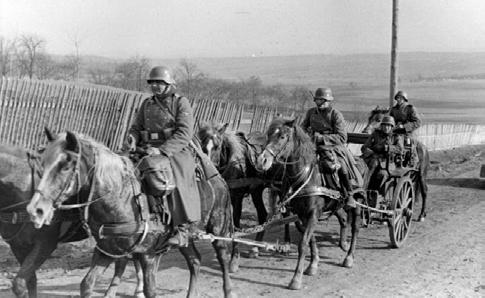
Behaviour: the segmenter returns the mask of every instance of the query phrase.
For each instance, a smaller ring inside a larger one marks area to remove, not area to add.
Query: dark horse
[[[274,209],[276,205],[277,196],[282,196],[279,189],[284,171],[283,165],[278,163],[273,163],[269,169],[263,171],[256,168],[256,162],[257,156],[261,153],[266,141],[266,137],[257,133],[247,136],[239,132],[227,131],[228,124],[209,123],[205,123],[199,127],[198,135],[203,151],[208,155],[230,187],[231,199],[233,207],[234,224],[239,229],[242,210],[242,203],[245,195],[250,194],[256,209],[259,225],[268,220],[268,214],[263,201],[263,192],[265,188],[269,187],[270,191],[270,204],[273,209],[271,213],[273,214],[279,211]],[[347,251],[348,247],[345,237],[347,225],[346,216],[341,208],[335,214],[341,226],[339,246],[342,250]],[[285,224],[285,242],[290,243],[290,234],[289,225]],[[264,231],[258,233],[256,237],[256,241],[262,241],[264,236]],[[250,256],[257,256],[258,250],[255,246],[251,252]],[[296,222],[297,229],[300,229],[300,223]],[[238,256],[238,249],[234,253]],[[290,214],[282,214],[287,217]]]
[[[48,132],[49,143],[41,157],[44,173],[27,209],[35,226],[39,228],[51,222],[53,212],[70,196],[79,195],[79,200],[84,206],[84,217],[97,244],[89,271],[81,284],[81,297],[88,297],[92,294],[90,290],[99,272],[111,263],[116,258],[132,255],[136,262],[140,262],[143,271],[144,295],[150,297],[156,297],[156,275],[159,256],[168,249],[166,242],[170,236],[173,228],[169,225],[156,224],[148,219],[145,195],[141,193],[141,185],[133,164],[128,158],[115,154],[106,147],[88,137],[68,132],[56,139]],[[204,187],[201,196],[209,204],[201,204],[208,207],[203,214],[203,225],[206,231],[217,236],[229,237],[233,230],[230,200],[227,185],[220,176],[216,176],[208,181],[208,187]],[[189,246],[179,249],[186,259],[190,272],[189,297],[197,295],[196,284],[200,268],[200,255],[191,239]],[[229,273],[229,260],[225,241],[217,240],[212,242],[223,273],[223,288],[225,297],[233,297]]]
[[[418,218],[418,221],[423,222],[426,216],[426,205],[428,189],[426,179],[428,171],[430,165],[430,161],[429,152],[427,148],[421,141],[416,141],[416,151],[418,156],[419,162],[417,166],[418,171],[414,173],[417,173],[412,177],[414,184],[415,192],[418,199],[420,195],[422,199],[422,206],[421,211]],[[383,117],[389,114],[389,109],[385,108],[381,108],[378,106],[371,111],[369,116],[367,125],[365,127],[362,132],[370,134],[379,127]]]
[[[37,282],[36,271],[54,251],[59,243],[64,243],[78,241],[88,237],[82,229],[80,223],[80,214],[64,211],[57,212],[51,226],[45,226],[40,229],[35,229],[25,209],[33,194],[35,186],[40,182],[41,168],[37,159],[37,154],[22,148],[4,145],[0,145],[0,236],[7,242],[20,265],[20,268],[12,283],[12,289],[17,297],[37,297]],[[106,293],[106,297],[115,297],[118,284],[121,277],[119,273],[126,265],[126,258],[116,262],[115,275],[109,289]],[[140,283],[136,289],[140,289]]]
[[[235,227],[241,229],[240,223],[242,212],[242,205],[245,195],[250,194],[253,203],[256,209],[259,224],[263,224],[267,220],[268,214],[263,199],[263,192],[269,186],[268,182],[273,183],[273,181],[278,180],[278,170],[273,168],[268,171],[258,171],[255,166],[257,154],[261,152],[255,145],[249,143],[247,139],[242,133],[228,132],[227,129],[228,124],[204,123],[200,127],[197,134],[203,151],[207,154],[228,184],[230,190],[231,200],[233,208],[233,218]],[[264,231],[257,233],[256,240],[261,242],[264,236]],[[257,256],[258,252],[256,246],[251,252],[250,256]],[[270,200],[275,198],[274,190],[270,190],[271,197]]]
[[[319,255],[314,231],[319,218],[325,213],[332,214],[340,209],[342,205],[337,191],[322,187],[322,179],[318,169],[315,147],[309,136],[292,120],[277,118],[271,122],[267,132],[267,142],[263,152],[258,158],[258,166],[262,169],[268,169],[274,163],[281,163],[285,168],[285,173],[283,177],[282,193],[286,195],[282,203],[286,203],[292,212],[297,214],[303,225],[303,235],[299,243],[298,252],[298,263],[293,278],[289,285],[289,289],[300,289],[302,285],[302,274],[315,275],[318,269]],[[352,239],[350,247],[343,263],[344,267],[352,267],[355,248],[360,225],[360,207],[349,210],[348,217],[352,224]],[[309,243],[310,244],[311,260],[307,269],[303,272],[303,264]]]

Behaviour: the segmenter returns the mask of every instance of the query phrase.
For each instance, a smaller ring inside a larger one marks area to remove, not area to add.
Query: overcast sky
[[[80,53],[122,58],[138,55],[143,55],[152,58],[183,58],[237,56],[265,56],[315,54],[386,53],[390,51],[392,0],[131,0],[0,0],[0,34],[9,38],[17,35],[34,33],[46,40],[47,52],[59,54],[69,54],[73,52],[73,39],[80,40]],[[485,0],[400,0],[399,51],[485,51]]]

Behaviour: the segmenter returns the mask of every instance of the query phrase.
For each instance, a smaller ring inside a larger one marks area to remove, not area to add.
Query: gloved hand
[[[147,148],[145,152],[148,154],[146,155],[161,155],[162,153],[159,148],[154,147],[150,147],[148,148]]]
[[[131,133],[128,137],[128,141],[129,151],[132,152],[136,151],[136,140],[135,138]]]

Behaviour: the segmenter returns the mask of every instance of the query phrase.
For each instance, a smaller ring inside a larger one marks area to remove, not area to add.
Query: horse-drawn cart
[[[410,231],[412,221],[415,198],[415,179],[413,179],[418,170],[417,165],[410,162],[410,152],[411,148],[405,148],[405,154],[394,155],[389,155],[385,161],[381,163],[380,170],[386,172],[386,179],[375,189],[365,189],[365,199],[363,203],[358,203],[362,210],[362,218],[365,226],[376,220],[388,224],[390,239],[393,247],[397,248],[403,245]],[[363,144],[370,135],[362,133],[348,133],[348,143]]]

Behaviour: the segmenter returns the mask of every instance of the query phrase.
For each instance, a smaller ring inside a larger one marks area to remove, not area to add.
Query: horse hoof
[[[345,243],[342,243],[338,246],[345,252],[347,252],[349,250],[349,246],[348,242],[343,242]]]
[[[226,295],[225,294],[225,298],[238,298],[237,294],[236,294],[231,291],[231,292]]]
[[[143,292],[135,292],[135,295],[133,295],[137,298],[145,298],[145,296]]]
[[[301,281],[292,280],[288,287],[289,289],[294,290],[300,290],[302,285],[301,282]]]
[[[425,216],[420,215],[418,218],[418,222],[424,222],[425,220]]]
[[[350,268],[352,268],[353,264],[353,258],[351,257],[346,257],[343,263],[343,267]]]
[[[309,276],[313,276],[317,274],[318,269],[317,267],[309,266],[304,272],[305,275]]]

